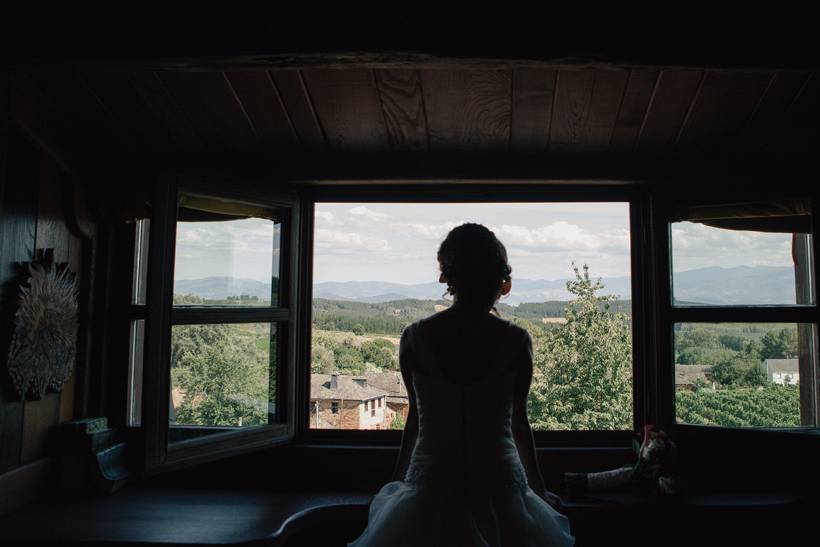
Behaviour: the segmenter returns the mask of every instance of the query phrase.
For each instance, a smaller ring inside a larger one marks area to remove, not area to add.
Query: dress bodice
[[[505,330],[495,361],[480,379],[467,383],[450,380],[441,373],[437,356],[432,348],[415,330],[416,324],[407,327],[413,330],[406,339],[412,346],[413,360],[424,360],[426,373],[415,370],[411,374],[416,397],[419,424],[417,439],[405,480],[440,487],[450,487],[460,491],[483,490],[512,485],[526,486],[526,481],[512,432],[512,417],[515,371],[506,365],[525,342],[526,332],[509,324]]]

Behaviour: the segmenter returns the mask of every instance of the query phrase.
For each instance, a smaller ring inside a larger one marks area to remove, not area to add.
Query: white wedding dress
[[[521,344],[529,343],[525,330],[508,324],[496,362],[482,379],[466,384],[450,381],[433,365],[426,376],[414,369],[412,375],[416,396],[419,420],[418,436],[404,480],[386,483],[375,496],[370,506],[367,529],[348,547],[441,547],[499,547],[572,546],[575,540],[570,531],[568,519],[534,493],[528,484],[511,429],[515,371],[503,371],[513,352],[521,350]],[[416,334],[418,322],[408,326],[402,344],[411,344],[413,357],[434,364],[435,357],[421,336]]]

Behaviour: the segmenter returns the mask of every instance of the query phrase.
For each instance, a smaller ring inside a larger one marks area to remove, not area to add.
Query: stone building
[[[388,371],[390,372],[370,373],[366,375],[368,385],[387,392],[384,428],[389,428],[395,416],[400,415],[402,423],[406,420],[409,407],[409,403],[407,391],[403,381],[402,374],[398,371]]]
[[[694,388],[695,382],[699,380],[705,383],[711,388],[715,389],[715,383],[712,377],[710,366],[702,365],[689,365],[675,364],[675,388],[679,391],[681,390],[690,391]]]
[[[320,429],[385,429],[390,424],[385,425],[385,417],[387,409],[387,391],[368,385],[367,377],[335,374],[311,374],[310,427]]]

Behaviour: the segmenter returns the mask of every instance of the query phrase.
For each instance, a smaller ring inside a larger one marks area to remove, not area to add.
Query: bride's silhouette
[[[399,363],[409,397],[409,411],[393,480],[382,487],[371,502],[368,527],[351,545],[356,547],[391,546],[568,546],[574,543],[567,518],[556,509],[558,498],[546,491],[536,460],[532,434],[526,413],[526,400],[532,377],[532,348],[529,333],[494,314],[496,301],[511,290],[510,269],[505,248],[492,232],[480,224],[467,223],[453,229],[439,247],[440,282],[446,283],[454,299],[451,307],[408,326],[401,335]]]

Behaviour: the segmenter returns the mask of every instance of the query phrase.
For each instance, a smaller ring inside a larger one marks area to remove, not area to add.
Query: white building
[[[799,383],[799,360],[795,358],[789,359],[765,359],[761,365],[766,375],[769,382],[782,385],[788,384],[795,385]]]

